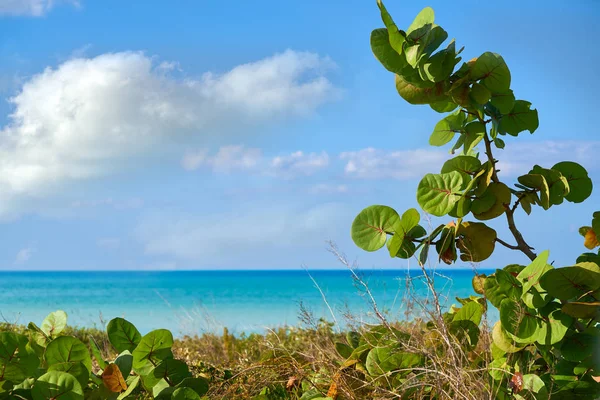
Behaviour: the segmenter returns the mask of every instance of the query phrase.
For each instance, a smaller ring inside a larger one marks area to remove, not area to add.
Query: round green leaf
[[[463,153],[469,155],[473,154],[475,148],[481,141],[485,135],[485,125],[484,125],[478,121],[473,121],[465,126],[465,133],[461,135],[455,146],[453,150],[457,150],[462,145],[464,149]],[[462,143],[460,142],[462,138]]]
[[[535,310],[529,309],[523,304],[511,298],[506,298],[501,302],[500,309],[500,320],[502,323],[502,327],[509,333],[515,336],[520,343],[532,343],[536,341],[538,336],[538,331],[540,327],[539,321],[535,314]]]
[[[174,391],[172,396],[172,400],[200,400],[200,397],[193,389],[185,387],[181,387],[183,388],[179,388]]]
[[[547,318],[543,318],[541,325],[541,328],[538,333],[537,342],[544,345],[552,345],[559,342],[563,339],[569,328],[573,324],[573,319],[558,309],[550,313]]]
[[[124,377],[127,378],[130,374],[132,369],[133,363],[133,357],[129,351],[125,350],[116,358],[114,362],[118,367]]]
[[[394,234],[391,239],[387,241],[387,246],[391,257],[397,257],[403,259],[407,259],[413,256],[417,249],[416,245],[409,239],[405,238],[399,243],[399,234]]]
[[[39,359],[33,350],[28,345],[28,338],[23,335],[11,332],[0,332],[0,381],[7,381],[20,382],[34,374],[39,365]]]
[[[388,347],[375,347],[368,353],[365,365],[368,372],[375,377],[393,371],[401,369],[409,368],[422,363],[422,358],[420,355],[406,352],[396,348]]]
[[[209,389],[209,385],[207,380],[203,378],[199,377],[195,378],[189,377],[182,380],[176,387],[180,388],[184,387],[193,389],[198,395],[202,396],[207,393]]]
[[[77,338],[70,336],[61,336],[51,341],[48,345],[44,354],[44,358],[48,366],[51,366],[55,364],[76,364],[80,362],[84,365],[89,373],[92,369],[92,366],[90,354],[87,347]]]
[[[52,338],[57,337],[65,328],[67,324],[67,315],[63,310],[59,310],[49,314],[44,320],[41,326],[41,330],[48,336]]]
[[[505,184],[493,182],[494,183],[490,183],[486,191],[487,194],[488,192],[495,197],[495,201],[492,207],[486,211],[481,213],[477,213],[473,212],[474,217],[480,220],[487,220],[495,218],[501,215],[506,211],[506,207],[510,205],[511,199],[511,191]],[[473,203],[473,207],[475,207],[476,200]]]
[[[528,308],[536,309],[541,308],[548,304],[553,298],[544,291],[535,287],[530,288],[527,292],[523,292],[521,299],[525,304]]]
[[[157,364],[161,361],[173,357],[171,349],[173,345],[173,337],[171,331],[164,329],[159,329],[150,332],[144,336],[142,338],[140,342],[133,352],[133,369],[141,375],[147,374],[153,368],[153,363]]]
[[[401,257],[406,258],[411,257],[416,249],[409,236],[407,239],[408,234],[415,228],[417,227],[420,220],[419,212],[416,209],[412,208],[404,212],[399,222],[393,226],[394,235],[390,241],[388,241],[388,247],[391,257],[396,257],[402,248],[408,253],[412,253],[407,257]],[[412,252],[409,251],[412,247]]]
[[[600,344],[599,337],[583,332],[581,333],[576,333],[566,338],[560,348],[562,356],[569,361],[577,362],[582,361],[591,355],[593,351]]]
[[[518,177],[518,180],[522,185],[539,190],[539,197],[541,205],[544,209],[548,209],[550,206],[550,190],[547,182],[545,177],[540,174],[532,174],[532,173]]]
[[[113,347],[120,353],[126,350],[132,352],[138,345],[142,337],[136,327],[128,321],[122,318],[114,318],[109,323],[107,327],[107,332],[109,340]]]
[[[387,237],[387,232],[394,232],[394,228],[400,222],[400,218],[397,212],[390,207],[378,205],[374,205],[363,209],[358,215],[353,222],[351,230],[351,235],[354,242],[359,248],[368,251],[375,251],[381,248],[385,244]]]
[[[540,286],[552,296],[564,301],[576,298],[600,288],[600,269],[595,263],[583,262],[571,267],[558,268],[552,269],[547,272],[540,278]]]
[[[419,184],[417,191],[417,199],[420,206],[427,212],[435,216],[441,216],[445,215],[452,210],[455,204],[460,198],[460,192],[462,185],[462,178],[460,173],[456,171],[443,174],[429,174],[425,175]]]
[[[372,51],[379,62],[390,72],[401,74],[403,69],[408,66],[405,57],[397,53],[390,44],[388,30],[384,28],[379,29],[372,30],[370,41]]]
[[[381,0],[377,0],[377,4],[380,10],[381,18],[383,22],[389,33],[389,42],[392,48],[399,54],[403,54],[403,47],[405,40],[405,33],[403,32],[401,33]]]
[[[568,183],[570,191],[565,197],[568,202],[579,203],[587,199],[591,194],[593,189],[593,185],[592,181],[589,177],[587,171],[580,165],[574,162],[565,162],[567,161],[558,163],[552,167],[552,170],[557,170],[565,177]]]
[[[447,101],[443,101],[435,103],[431,103],[430,106],[433,110],[439,113],[445,113],[454,111],[458,106],[457,104],[449,100],[445,100]]]
[[[83,387],[87,386],[88,381],[90,372],[87,368],[83,363],[79,361],[80,362],[69,362],[59,363],[53,364],[48,367],[48,371],[59,371],[68,373],[76,378],[79,383]]]
[[[549,251],[547,250],[540,253],[533,262],[526,267],[517,275],[517,279],[522,283],[523,287],[523,295],[530,290],[534,285],[537,289],[541,289],[539,283],[542,276],[548,271],[554,267],[548,264]]]
[[[148,375],[143,378],[145,387],[149,388],[154,387],[161,379],[165,379],[169,384],[171,386],[175,386],[186,378],[191,377],[187,364],[184,361],[168,358],[159,363]]]
[[[75,377],[66,372],[54,371],[50,371],[38,378],[34,384],[32,391],[33,400],[46,400],[50,399],[59,400],[82,400],[84,399],[82,387],[81,386]]]
[[[480,262],[488,258],[494,252],[497,235],[496,231],[483,223],[469,222],[462,222],[459,227],[458,232],[459,239],[458,246],[461,252],[461,260],[469,262]]]
[[[531,103],[523,100],[516,100],[513,109],[507,114],[501,117],[498,127],[498,131],[501,133],[507,133],[516,137],[522,131],[527,130],[531,133],[534,133],[539,126],[538,113],[536,109],[531,109]]]
[[[457,321],[453,321],[448,325],[449,331],[452,335],[458,339],[463,345],[471,349],[477,345],[480,335],[480,331],[477,325],[473,322],[469,320],[459,320]]]
[[[469,301],[460,308],[454,315],[453,322],[462,321],[472,321],[477,327],[480,323],[483,315],[484,309],[483,305],[478,301]]]
[[[570,187],[567,180],[560,172],[556,170],[543,168],[537,165],[536,164],[529,174],[538,174],[543,175],[548,185],[549,193],[549,200],[550,204],[555,205],[561,204],[570,191]]]
[[[445,94],[446,90],[446,82],[440,82],[430,87],[424,88],[420,88],[409,82],[396,73],[396,88],[401,97],[409,103],[412,104],[428,104],[449,101],[449,97]]]
[[[414,19],[410,26],[406,31],[407,36],[409,36],[420,29],[431,26],[434,22],[435,17],[434,10],[430,7],[424,7]]]
[[[480,196],[479,196],[472,201],[471,211],[475,214],[482,214],[490,210],[496,203],[496,197],[492,191],[486,191]]]
[[[434,82],[439,82],[447,80],[452,73],[456,65],[461,59],[458,55],[462,50],[456,51],[456,44],[454,39],[451,40],[446,49],[440,51],[430,57],[423,63],[419,64],[419,72],[422,78]],[[454,106],[447,111],[451,111],[458,105],[454,104]]]
[[[161,379],[159,383],[155,385],[152,389],[152,394],[155,400],[171,400],[171,397],[176,388],[171,386],[167,383],[165,379]]]
[[[471,76],[473,80],[480,80],[483,85],[493,93],[505,93],[510,89],[511,77],[509,69],[504,60],[500,55],[491,52],[487,52],[478,57],[471,69]]]
[[[456,133],[460,133],[463,129],[463,125],[465,121],[465,113],[461,110],[457,110],[437,123],[429,139],[429,143],[434,146],[442,146],[450,142]]]
[[[523,376],[523,383],[522,392],[518,396],[522,399],[527,399],[531,398],[540,399],[546,399],[550,398],[545,384],[543,380],[538,376],[534,374],[527,374]],[[532,397],[527,396],[526,393],[532,394]]]
[[[470,91],[471,96],[476,103],[480,105],[486,104],[490,100],[492,93],[483,85],[478,83],[474,83],[471,88],[471,93]]]
[[[466,216],[471,210],[472,202],[470,198],[466,197],[462,197],[455,205],[452,210],[447,214],[450,216],[456,218],[462,218]]]
[[[510,90],[504,93],[496,93],[492,95],[491,100],[491,104],[502,114],[508,114],[514,107],[515,101],[515,97],[513,92],[514,91]]]
[[[458,171],[469,175],[473,174],[480,170],[482,166],[481,161],[477,157],[461,155],[453,158],[445,162],[441,169],[441,173],[446,173],[454,171]]]
[[[353,348],[346,344],[341,342],[336,342],[335,344],[335,348],[338,353],[341,357],[345,359],[349,357],[352,354]]]
[[[427,231],[421,225],[417,225],[408,232],[406,236],[413,239],[417,239],[422,238],[427,235]]]
[[[520,298],[522,294],[522,289],[521,284],[510,272],[503,270],[497,270],[494,274],[486,278],[484,285],[484,290],[486,297],[496,308],[500,308],[501,302],[506,298]]]
[[[513,339],[509,337],[502,327],[501,323],[499,320],[494,326],[492,332],[493,344],[506,353],[514,353],[519,351],[525,347],[526,345],[517,342]]]

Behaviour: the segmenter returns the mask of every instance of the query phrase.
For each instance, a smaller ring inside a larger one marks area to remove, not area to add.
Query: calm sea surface
[[[68,312],[70,325],[103,327],[103,323],[119,315],[136,324],[142,333],[161,327],[170,329],[178,335],[212,332],[221,332],[224,326],[234,333],[263,331],[269,327],[302,324],[299,317],[302,306],[317,317],[333,320],[329,305],[338,323],[346,324],[348,311],[358,320],[373,321],[373,312],[363,288],[355,282],[349,270],[323,271],[290,271],[198,271],[164,272],[0,272],[0,318],[6,321],[24,323],[34,321],[39,325],[47,313],[59,309]],[[407,290],[407,271],[362,270],[357,272],[367,284],[380,309],[390,318],[402,318],[408,295],[425,300],[427,292],[418,272],[412,272],[411,291]],[[446,307],[456,302],[454,296],[467,297],[472,294],[471,279],[474,273],[470,270],[441,270],[442,277],[437,274],[435,283],[445,299]]]

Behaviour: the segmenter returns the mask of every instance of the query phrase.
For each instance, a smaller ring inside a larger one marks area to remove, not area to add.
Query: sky
[[[369,254],[358,249],[349,238],[352,220],[365,206],[386,204],[401,212],[416,205],[416,188],[421,175],[438,172],[450,149],[428,147],[428,137],[441,116],[426,106],[410,106],[395,93],[392,75],[379,65],[369,49],[370,30],[383,27],[375,1],[355,0],[252,1],[64,0],[0,0],[0,270],[297,269],[344,268],[326,249],[330,240],[362,268],[407,268],[416,262],[390,258],[385,250]],[[600,4],[595,0],[485,2],[480,0],[412,2],[389,0],[385,3],[400,27],[407,27],[422,7],[433,6],[437,21],[465,50],[462,57],[468,60],[490,50],[502,54],[512,72],[512,86],[518,98],[531,101],[540,114],[539,130],[506,139],[506,149],[498,153],[502,178],[512,182],[536,163],[546,167],[563,160],[578,161],[587,168],[596,186],[600,188],[600,143],[595,120],[599,104],[598,51]],[[592,212],[600,209],[600,189],[584,203],[559,205],[546,212],[536,207],[529,217],[519,210],[516,224],[536,251],[550,249],[555,265],[570,265],[584,249],[577,228],[590,223]],[[478,267],[487,269],[528,262],[524,255],[497,246],[497,253]],[[490,223],[505,242],[513,243],[501,217]],[[471,268],[460,261],[455,267]]]

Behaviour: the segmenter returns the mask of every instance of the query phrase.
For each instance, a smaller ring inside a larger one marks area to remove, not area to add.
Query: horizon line
[[[29,272],[260,272],[264,271],[275,272],[301,272],[326,271],[330,272],[351,271],[350,269],[320,268],[315,269],[295,268],[286,268],[282,269],[268,268],[251,268],[247,269],[231,268],[214,269],[209,269],[117,269],[35,269],[25,269],[21,270],[15,269],[0,269],[0,273],[13,273],[18,272],[22,273]],[[420,271],[420,268],[357,268],[353,271],[401,271],[406,272],[407,270],[412,271]],[[473,272],[494,270],[497,268],[489,267],[484,267],[475,269],[471,268],[451,267],[442,267],[427,272],[435,272],[439,270],[447,271],[452,270],[469,270]]]

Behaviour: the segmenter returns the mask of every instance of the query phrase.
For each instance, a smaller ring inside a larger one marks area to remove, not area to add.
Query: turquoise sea
[[[374,316],[368,295],[361,284],[357,283],[349,270],[229,271],[128,272],[0,272],[0,317],[5,321],[27,324],[30,320],[39,324],[47,313],[60,308],[69,314],[69,325],[102,327],[111,318],[120,316],[134,322],[143,333],[161,327],[170,329],[179,336],[213,332],[220,333],[226,326],[232,333],[257,332],[277,326],[303,324],[300,315],[303,308],[311,312],[316,320],[321,317],[344,325],[353,320],[373,321]],[[367,285],[380,310],[389,318],[403,318],[406,304],[415,299],[422,301],[427,300],[427,291],[418,271],[410,273],[412,283],[407,287],[407,270],[360,270],[356,272]],[[474,272],[470,270],[441,270],[435,276],[435,284],[442,296],[442,302],[446,307],[456,302],[455,297],[467,297],[473,293],[471,282]]]

